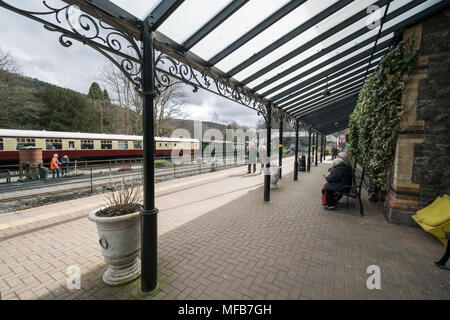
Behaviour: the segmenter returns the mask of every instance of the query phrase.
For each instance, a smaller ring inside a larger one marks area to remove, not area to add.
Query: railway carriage
[[[143,140],[142,136],[106,134],[79,133],[46,131],[0,129],[0,165],[7,164],[17,164],[19,161],[19,150],[24,147],[31,146],[38,147],[43,150],[43,158],[47,163],[56,152],[60,157],[66,155],[71,159],[81,159],[85,160],[94,159],[107,159],[133,157],[141,157],[143,154]],[[156,157],[170,156],[173,150],[179,150],[180,155],[187,150],[194,155],[198,153],[200,149],[200,142],[196,139],[183,139],[159,137],[155,137]]]

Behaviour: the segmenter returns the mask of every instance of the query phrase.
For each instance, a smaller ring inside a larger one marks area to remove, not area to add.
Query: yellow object
[[[425,231],[430,233],[437,237],[446,247],[448,244],[445,233],[450,231],[450,198],[447,194],[442,197],[439,197],[431,204],[423,209],[419,210],[416,215],[412,217]]]

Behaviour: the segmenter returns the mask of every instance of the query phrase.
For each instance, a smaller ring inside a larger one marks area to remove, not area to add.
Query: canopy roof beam
[[[189,50],[215,29],[233,14],[250,0],[233,0],[230,4],[221,11],[214,17],[203,26],[189,38],[183,43],[183,47],[187,50]]]
[[[333,91],[331,96],[327,97],[322,96],[315,100],[310,102],[307,102],[295,107],[294,109],[290,110],[290,113],[296,114],[300,112],[307,111],[317,106],[325,103],[340,96],[348,94],[348,92],[352,92],[358,88],[362,87],[363,83],[363,75],[359,79],[352,81],[352,83],[346,85],[338,88]]]
[[[296,37],[320,22],[338,11],[354,1],[355,0],[341,0],[329,7],[312,18],[291,31],[281,38],[275,41],[268,46],[244,61],[234,68],[227,73],[231,76],[233,76],[270,53],[283,45]]]
[[[172,13],[185,1],[183,0],[163,0],[158,4],[156,8],[149,13],[148,12],[147,16],[143,19],[148,21],[151,31],[157,30]]]
[[[301,103],[307,100],[310,100],[322,96],[325,89],[328,88],[333,95],[333,91],[353,82],[357,79],[364,76],[365,66],[363,68],[359,68],[353,72],[350,73],[343,77],[336,79],[328,80],[328,86],[326,85],[326,81],[315,86],[315,89],[313,89],[305,94],[300,96],[295,99],[288,102],[281,106],[283,109],[289,106],[293,106],[294,103]],[[376,67],[376,63],[372,63],[372,68]]]
[[[366,27],[362,27],[353,33],[321,50],[317,53],[299,62],[273,77],[265,81],[252,89],[258,91],[274,82],[279,80],[302,67],[324,56],[366,34],[372,31],[372,30]],[[329,29],[334,32],[321,34],[321,35],[297,49],[291,52],[291,55],[284,56],[289,58],[285,61],[281,57],[282,63],[283,63],[291,59],[309,49],[324,40],[325,34],[329,39],[342,28],[337,28],[339,25],[335,28]],[[377,40],[380,38],[396,31],[398,27],[394,26],[381,33],[381,27],[377,35],[365,40],[350,48],[345,52],[349,53],[358,50],[369,44],[375,42],[377,45]],[[384,21],[389,21],[393,19],[426,1],[427,0],[415,0],[396,10],[385,17],[384,16]],[[278,64],[275,61],[272,65]],[[242,83],[246,84],[245,79]],[[358,20],[364,19],[363,17]]]
[[[212,58],[209,61],[213,66],[225,58],[246,43],[268,28],[288,14],[303,4],[307,0],[292,0],[280,9],[271,15],[248,32],[246,33]]]
[[[290,52],[274,62],[263,68],[257,72],[246,78],[241,82],[245,85],[261,77],[272,70],[295,57],[330,37],[334,36],[335,34],[362,19],[367,19],[367,10],[366,8],[342,22],[333,27],[301,46]],[[375,5],[380,6],[384,6],[388,0],[380,0],[375,3]],[[346,43],[350,40],[348,40],[344,43]]]
[[[355,70],[363,69],[368,64],[369,58],[367,58],[360,60],[356,63],[350,65],[330,74],[328,70],[325,71],[302,82],[303,86],[300,90],[277,101],[278,104],[285,104],[281,106],[283,107],[287,106],[289,102],[287,104],[286,102],[295,97],[301,94],[309,91],[314,86],[326,83],[326,76],[328,76],[328,80],[344,76],[347,76],[348,73]],[[386,49],[385,49],[375,54],[374,59],[380,58],[386,53]],[[332,71],[335,71],[334,67]]]

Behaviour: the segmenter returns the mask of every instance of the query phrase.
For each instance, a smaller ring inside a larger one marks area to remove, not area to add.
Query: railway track
[[[138,182],[142,180],[142,176],[140,170],[132,170],[134,171],[122,172],[115,172],[105,177],[92,177],[92,187],[90,176],[85,176],[73,178],[69,181],[62,182],[49,180],[46,184],[36,184],[26,188],[17,188],[17,186],[8,186],[7,188],[0,191],[0,196],[4,196],[8,193],[19,192],[23,192],[37,190],[42,190],[39,192],[23,195],[0,198],[0,204],[15,202],[34,198],[58,195],[68,193],[70,193],[97,188],[105,187],[113,183],[118,184],[124,177],[127,182]],[[181,176],[211,172],[211,166],[200,167],[194,166],[196,167],[185,167],[181,170],[165,169],[160,169],[155,172],[155,178],[160,180],[171,176],[175,178],[181,175]],[[43,192],[42,189],[46,188],[63,187],[75,184],[83,184],[82,186],[78,186]],[[219,165],[214,168],[219,169],[230,168],[230,165]],[[235,167],[239,165],[234,165],[231,167]]]

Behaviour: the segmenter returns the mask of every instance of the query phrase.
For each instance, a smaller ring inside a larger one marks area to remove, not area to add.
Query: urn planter
[[[99,243],[102,249],[104,260],[108,263],[109,267],[103,275],[103,280],[106,284],[115,286],[123,284],[134,280],[140,276],[141,271],[140,258],[139,260],[141,233],[140,213],[138,212],[120,216],[110,217],[100,217],[95,214],[105,208],[100,208],[91,212],[88,217],[91,221],[96,222],[99,236]]]

